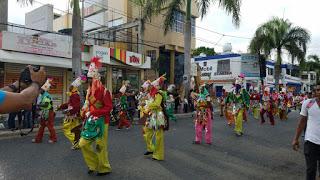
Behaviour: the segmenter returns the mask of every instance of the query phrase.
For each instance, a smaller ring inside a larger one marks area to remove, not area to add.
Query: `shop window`
[[[269,75],[274,75],[274,69],[270,68],[267,68],[268,74]]]
[[[182,12],[176,11],[174,15],[174,23],[172,27],[172,31],[182,33],[184,33],[185,20],[185,16]],[[196,30],[195,28],[196,22],[194,17],[191,17],[191,33],[194,38]]]

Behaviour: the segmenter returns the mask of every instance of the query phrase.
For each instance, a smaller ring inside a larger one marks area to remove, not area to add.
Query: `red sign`
[[[131,63],[140,64],[140,58],[139,58],[135,56],[130,56],[129,61]]]

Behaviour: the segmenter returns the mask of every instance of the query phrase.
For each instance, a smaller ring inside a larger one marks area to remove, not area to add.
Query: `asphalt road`
[[[180,118],[177,123],[171,123],[171,130],[165,133],[165,161],[158,162],[144,156],[145,146],[141,133],[141,127],[136,125],[131,130],[115,131],[114,126],[109,129],[109,157],[113,172],[105,177],[87,176],[87,168],[84,162],[80,151],[74,151],[70,149],[70,144],[60,131],[57,144],[49,144],[45,141],[41,144],[31,144],[32,136],[22,137],[5,138],[0,140],[0,179],[28,179],[32,180],[57,179],[61,180],[68,179],[146,179],[188,179],[193,180],[226,179],[230,180],[237,179],[275,179],[279,180],[283,179],[298,180],[304,179],[305,173],[305,164],[302,152],[294,152],[291,148],[291,142],[298,119],[298,112],[293,112],[289,114],[289,120],[284,122],[277,120],[274,128],[268,124],[261,125],[250,116],[249,122],[244,124],[245,133],[243,137],[235,137],[232,128],[228,127],[225,120],[217,116],[214,117],[213,134],[213,142],[211,146],[203,144],[199,145],[192,144],[194,136],[193,122],[191,118]]]

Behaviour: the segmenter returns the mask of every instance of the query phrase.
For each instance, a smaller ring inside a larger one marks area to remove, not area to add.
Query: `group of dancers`
[[[65,115],[63,123],[63,131],[65,136],[70,140],[72,149],[81,149],[84,160],[88,168],[88,174],[95,174],[101,176],[111,173],[111,167],[108,158],[108,131],[110,120],[110,113],[113,109],[111,93],[106,89],[100,80],[99,70],[102,66],[101,59],[93,57],[88,65],[88,71],[87,75],[81,75],[70,85],[68,94],[69,98],[68,102],[57,107],[56,111],[62,111]],[[177,121],[174,113],[174,100],[173,96],[175,85],[170,85],[164,89],[165,74],[153,81],[147,80],[142,84],[141,89],[137,97],[139,102],[138,108],[140,121],[143,125],[142,130],[146,149],[145,156],[150,156],[153,160],[160,161],[164,160],[164,132],[169,130],[169,121]],[[264,115],[266,112],[270,120],[271,125],[275,124],[274,119],[274,115],[279,115],[282,120],[287,119],[288,108],[290,103],[290,98],[284,90],[279,93],[271,93],[268,87],[264,88],[264,92],[261,94],[253,90],[248,92],[243,85],[244,75],[240,74],[236,80],[232,89],[228,92],[224,91],[223,95],[219,98],[221,109],[221,116],[225,115],[227,120],[227,124],[231,126],[234,125],[234,130],[237,136],[243,135],[243,130],[242,123],[247,120],[247,114],[250,110],[253,114],[254,118],[258,119],[260,114],[262,124],[265,123]],[[205,143],[211,146],[212,140],[212,130],[213,110],[212,99],[205,85],[198,85],[193,87],[191,94],[196,111],[194,121],[195,133],[194,144],[201,144],[203,130],[205,135]],[[57,137],[54,128],[55,109],[54,111],[52,98],[49,92],[52,83],[52,79],[48,79],[46,83],[42,86],[41,94],[38,99],[38,105],[41,111],[40,116],[40,127],[35,139],[32,140],[33,143],[41,143],[45,126],[48,127],[50,134],[49,139],[49,143],[56,143]],[[126,128],[130,128],[131,125],[127,115],[128,106],[127,101],[127,93],[128,83],[125,82],[120,89],[120,107],[118,129]],[[78,89],[83,83],[88,83],[88,87],[83,106],[81,107],[80,93]]]

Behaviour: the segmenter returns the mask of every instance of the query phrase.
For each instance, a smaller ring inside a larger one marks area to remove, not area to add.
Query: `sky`
[[[241,20],[240,25],[238,28],[233,25],[231,16],[227,15],[224,10],[215,5],[211,6],[208,14],[202,19],[198,17],[196,24],[196,47],[202,46],[213,47],[218,52],[222,52],[222,46],[226,43],[231,43],[234,52],[247,52],[249,42],[258,26],[269,20],[274,16],[286,18],[296,26],[302,27],[308,30],[311,34],[311,41],[308,45],[308,50],[307,54],[315,54],[320,55],[320,24],[317,18],[320,18],[320,11],[318,11],[320,4],[320,0],[304,0],[306,1],[298,0],[242,0],[241,11]],[[42,5],[37,2],[53,4],[55,9],[67,10],[67,0],[36,0],[32,6],[22,6],[15,1],[17,0],[9,0],[9,22],[21,24],[24,24],[24,14]],[[228,35],[243,37],[239,38],[224,36],[211,32],[212,31]],[[55,10],[56,12],[61,14],[61,11]]]

